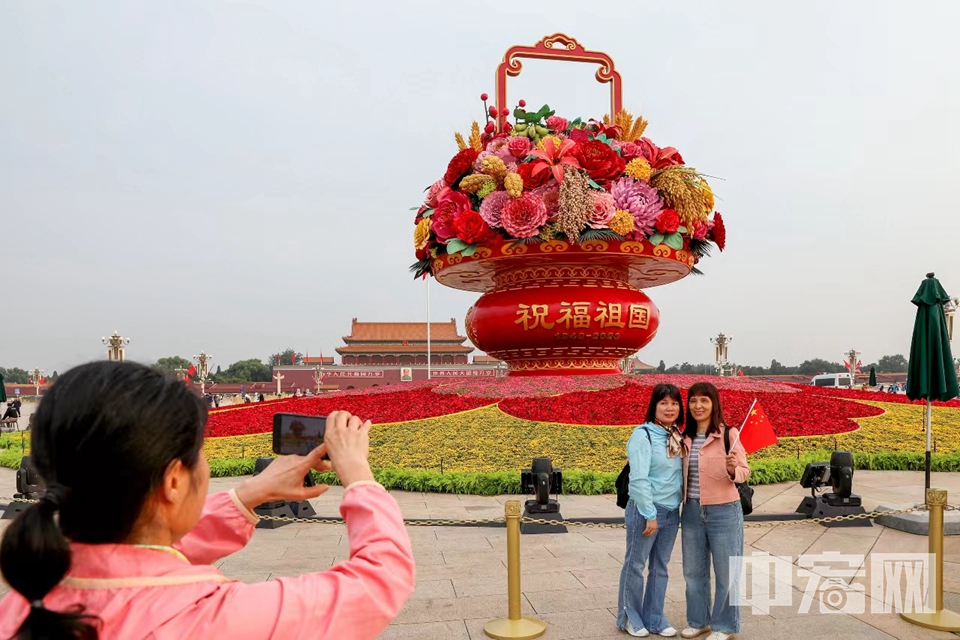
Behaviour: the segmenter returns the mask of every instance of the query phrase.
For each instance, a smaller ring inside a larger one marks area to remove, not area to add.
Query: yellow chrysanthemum
[[[625,174],[637,180],[649,182],[651,175],[651,167],[645,159],[641,158],[635,158],[626,164],[624,171]]]
[[[481,172],[493,177],[498,180],[503,178],[507,171],[506,165],[502,159],[495,155],[491,155],[484,158],[481,162]]]
[[[423,218],[416,226],[414,232],[414,243],[417,250],[423,249],[428,244],[432,222],[432,218]]]
[[[476,193],[482,189],[485,185],[496,183],[490,176],[483,174],[472,174],[463,178],[460,182],[460,190],[467,193]]]
[[[635,220],[633,216],[630,212],[620,209],[616,211],[616,212],[614,217],[609,224],[610,230],[621,236],[626,236],[635,230]]]
[[[540,139],[536,144],[536,148],[540,150],[544,150],[544,141],[551,138],[554,142],[555,148],[559,148],[562,143],[562,139],[560,137],[553,135],[547,135]]]
[[[504,179],[504,187],[510,197],[521,197],[523,190],[523,181],[521,176],[517,173],[508,173]]]

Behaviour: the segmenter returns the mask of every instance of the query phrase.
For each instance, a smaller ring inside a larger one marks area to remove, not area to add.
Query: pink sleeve
[[[251,584],[235,582],[224,585],[213,595],[198,603],[200,609],[167,624],[157,638],[210,637],[226,637],[242,640],[282,639],[297,638],[374,640],[400,611],[414,589],[414,558],[398,505],[385,489],[374,483],[353,485],[345,492],[340,511],[346,521],[350,545],[350,559],[336,565],[327,571]]]
[[[207,497],[200,519],[195,527],[173,546],[183,553],[192,564],[211,564],[243,548],[251,538],[258,518],[240,503],[234,491],[212,494]]]
[[[746,451],[739,439],[737,429],[732,429],[731,437],[737,440],[731,450],[735,454],[737,461],[737,465],[734,477],[734,482],[738,483],[742,483],[746,482],[750,475],[750,470],[746,455]]]

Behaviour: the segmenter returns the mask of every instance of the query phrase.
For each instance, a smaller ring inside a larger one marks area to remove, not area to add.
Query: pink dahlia
[[[569,125],[569,123],[567,119],[555,115],[547,118],[545,122],[549,130],[556,133],[562,133],[566,131]]]
[[[551,182],[534,190],[535,194],[542,198],[547,209],[548,213],[548,221],[552,222],[556,220],[559,214],[559,197],[560,185],[555,182]],[[549,175],[549,172],[542,173]]]
[[[484,197],[481,203],[479,213],[486,223],[492,228],[498,228],[502,227],[501,220],[501,212],[504,205],[510,198],[506,191],[495,191]]]
[[[510,198],[503,206],[501,213],[501,222],[504,229],[511,235],[517,238],[533,237],[538,234],[540,229],[547,221],[547,210],[546,206],[541,198],[532,193],[527,193],[518,198]]]
[[[463,213],[471,209],[470,199],[459,191],[450,191],[438,204],[433,215],[432,230],[440,241],[444,242],[456,236],[455,221]]]
[[[615,216],[617,207],[612,195],[608,193],[594,191],[592,196],[593,198],[593,209],[589,212],[587,220],[587,225],[592,228],[597,229],[604,229],[609,228],[609,223]]]
[[[610,193],[614,200],[616,208],[628,211],[635,217],[635,230],[633,235],[637,239],[647,238],[654,232],[656,219],[663,209],[663,203],[657,190],[648,183],[637,181],[625,176],[611,184]]]

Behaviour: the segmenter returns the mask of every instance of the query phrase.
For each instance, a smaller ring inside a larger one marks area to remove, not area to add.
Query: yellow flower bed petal
[[[618,472],[625,462],[625,444],[633,430],[632,426],[561,425],[523,420],[505,414],[495,405],[448,416],[391,424],[375,425],[371,433],[370,465],[380,468],[440,469],[442,464],[444,471],[476,472],[511,471],[527,467],[534,456],[548,456],[558,468]],[[757,452],[750,459],[796,457],[798,446],[804,451],[836,448],[863,453],[912,451],[923,452],[925,445],[922,406],[887,403],[871,403],[886,410],[882,416],[856,419],[861,428],[853,432],[831,436],[783,438],[778,445]],[[209,459],[272,456],[271,433],[206,439],[205,451]],[[933,431],[939,453],[960,452],[960,409],[935,407],[933,411]]]

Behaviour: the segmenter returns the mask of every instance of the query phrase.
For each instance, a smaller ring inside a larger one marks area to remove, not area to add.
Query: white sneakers
[[[731,640],[735,635],[717,631],[714,631],[706,640]]]
[[[647,637],[652,634],[644,628],[637,630],[633,628],[628,619],[625,631],[630,635],[634,637]],[[675,637],[677,634],[677,630],[672,627],[668,627],[656,634],[662,637]]]
[[[650,635],[646,628],[642,628],[638,630],[633,628],[631,622],[627,619],[626,627],[625,631],[631,636],[636,637],[647,637]]]
[[[689,639],[694,638],[703,634],[711,630],[709,627],[699,628],[695,628],[689,627],[684,629],[681,633],[681,637]],[[712,636],[706,640],[713,640],[713,636]]]

